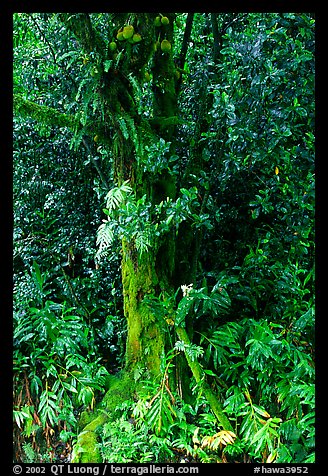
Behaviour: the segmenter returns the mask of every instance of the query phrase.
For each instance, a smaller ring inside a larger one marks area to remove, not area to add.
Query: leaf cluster
[[[34,440],[36,435],[45,434],[43,450],[50,449],[52,436],[64,429],[75,434],[77,422],[77,410],[83,408],[93,409],[97,398],[105,390],[107,383],[108,371],[100,362],[100,358],[96,355],[93,333],[82,316],[75,312],[75,308],[67,306],[66,302],[59,304],[46,298],[50,291],[46,273],[42,273],[38,265],[34,263],[33,279],[43,299],[34,303],[30,302],[24,311],[15,313],[14,320],[15,325],[14,336],[14,386],[15,390],[14,419],[16,427],[25,438]],[[39,447],[43,447],[41,438]]]

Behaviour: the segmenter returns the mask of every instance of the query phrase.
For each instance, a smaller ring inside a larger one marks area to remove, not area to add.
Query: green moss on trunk
[[[98,433],[103,425],[109,419],[106,413],[102,411],[98,411],[90,415],[89,413],[83,412],[82,417],[79,422],[79,428],[87,421],[89,422],[83,427],[82,431],[78,434],[77,441],[74,447],[72,462],[75,463],[100,463],[102,460],[98,445]]]
[[[108,419],[112,419],[116,407],[122,403],[128,400],[133,398],[135,390],[135,382],[132,376],[126,372],[123,372],[119,377],[111,376],[109,382],[109,389],[106,393],[102,401],[102,405],[108,415]]]
[[[92,431],[84,431],[79,434],[77,442],[75,446],[74,455],[72,459],[72,463],[101,463],[102,461],[101,455],[97,445],[98,442],[96,433]]]
[[[127,321],[126,365],[126,370],[129,371],[145,369],[151,374],[155,375],[160,372],[160,365],[165,346],[165,339],[163,325],[149,307],[144,301],[144,296],[152,294],[156,294],[156,290],[159,286],[159,282],[155,267],[155,258],[151,253],[145,254],[141,257],[137,255],[134,246],[123,240],[122,278],[124,306],[124,311]]]

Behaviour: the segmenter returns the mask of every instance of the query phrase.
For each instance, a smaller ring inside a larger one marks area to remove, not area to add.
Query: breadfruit
[[[171,48],[171,44],[168,40],[164,39],[161,43],[161,50],[165,53],[166,53],[170,52]]]
[[[133,43],[137,43],[141,41],[142,39],[141,35],[139,33],[135,33],[132,38],[133,42]]]
[[[160,16],[157,16],[154,21],[154,23],[156,27],[160,27],[161,25],[161,20]]]
[[[123,35],[124,39],[129,39],[133,37],[134,31],[134,27],[131,25],[125,25],[123,29]]]
[[[117,33],[116,37],[119,41],[123,41],[125,39],[123,35],[123,28],[120,28]]]

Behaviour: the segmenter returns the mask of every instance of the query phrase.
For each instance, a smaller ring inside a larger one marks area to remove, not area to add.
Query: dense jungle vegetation
[[[97,462],[306,463],[315,461],[314,314],[314,75],[315,17],[309,13],[115,13],[14,13],[13,18],[14,63],[13,68],[14,110],[13,142],[14,240],[14,328],[13,332],[14,394],[14,462]]]

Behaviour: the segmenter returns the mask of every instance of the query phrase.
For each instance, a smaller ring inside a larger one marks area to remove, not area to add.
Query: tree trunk
[[[164,326],[162,322],[159,322],[158,318],[144,301],[144,297],[148,295],[155,295],[158,288],[160,288],[159,279],[155,267],[156,258],[152,252],[149,252],[140,259],[132,245],[123,241],[122,276],[124,306],[124,312],[127,322],[126,362],[125,370],[130,373],[136,371],[140,373],[146,370],[153,375],[158,375],[160,372],[160,364],[164,354],[165,344]]]
[[[123,242],[122,251],[122,278],[124,305],[124,311],[127,321],[126,368],[128,372],[144,369],[154,376],[160,374],[160,365],[165,353],[165,326],[143,301],[144,296],[150,295],[158,296],[165,291],[171,290],[174,271],[175,235],[172,233],[160,238],[160,244],[155,238],[148,253],[138,256],[133,243]],[[174,151],[175,116],[177,109],[175,66],[173,61],[172,50],[164,51],[157,43],[153,58],[152,77],[153,102],[151,115],[153,120],[149,123],[152,137],[155,144],[160,138],[171,142],[171,147]],[[130,172],[131,184],[135,189],[135,196],[140,197],[146,193],[148,200],[155,204],[164,201],[168,197],[174,199],[176,192],[175,177],[164,170],[158,174],[145,173],[140,165],[135,161]],[[173,27],[174,15],[166,14],[169,19],[169,24],[156,29],[162,43],[164,39],[172,45],[173,39]],[[153,22],[153,18],[149,16],[147,23]]]
[[[119,381],[114,380],[104,400],[108,410],[132,396],[135,386],[135,380],[141,376],[156,377],[161,373],[161,365],[165,355],[166,345],[165,320],[154,313],[143,298],[154,296],[159,297],[165,293],[173,292],[173,282],[175,263],[175,233],[169,233],[158,240],[154,238],[148,253],[139,254],[134,243],[123,238],[121,260],[124,312],[127,322],[127,331],[125,365]],[[160,40],[155,46],[156,50],[153,54],[152,83],[153,98],[151,119],[145,126],[153,145],[161,138],[170,143],[173,151],[177,104],[175,68],[171,50],[162,52],[161,43],[164,39],[172,45],[173,35],[173,14],[166,14],[170,24],[154,29],[154,14],[140,14],[144,25],[148,26],[147,33],[151,39],[145,42],[144,48],[150,50],[143,57],[148,60],[150,51],[153,47],[156,37]],[[122,90],[122,77],[118,94],[113,97],[113,86],[110,98],[114,127],[120,139],[114,155],[114,176],[119,184],[128,179],[137,199],[145,195],[150,202],[157,204],[168,197],[174,199],[176,192],[175,177],[165,171],[158,174],[146,173],[136,159],[137,151],[132,140],[123,138],[115,116],[120,119],[125,113],[129,115],[129,124],[133,124],[138,134],[142,134],[140,125],[142,121],[135,112],[138,105],[126,106],[131,99],[131,92],[127,83],[126,90]],[[88,445],[78,437],[77,449],[80,443],[84,451],[76,455],[75,462],[85,462],[91,457],[96,459],[100,456],[94,454],[94,445],[91,445],[92,453],[87,449]],[[103,425],[103,419],[99,419],[99,425]],[[96,431],[98,425],[92,427],[92,431]],[[139,71],[144,67],[139,64]],[[118,391],[119,387],[124,391]],[[122,112],[123,107],[126,112]]]

